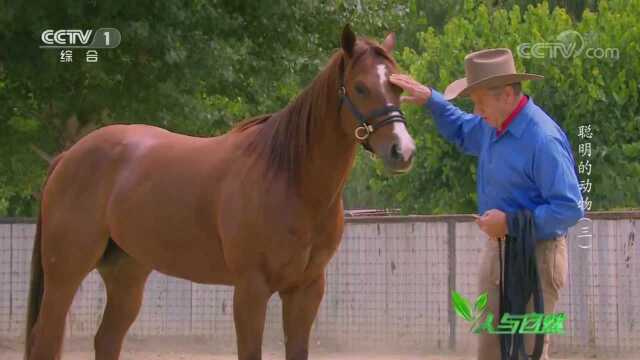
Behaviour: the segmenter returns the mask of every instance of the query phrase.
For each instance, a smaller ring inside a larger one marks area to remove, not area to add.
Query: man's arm
[[[479,116],[465,112],[444,99],[441,93],[432,89],[432,94],[424,106],[425,110],[430,112],[435,121],[438,130],[443,137],[454,144],[463,152],[470,155],[479,156],[482,149],[482,141],[489,136],[485,133],[487,126]]]
[[[410,95],[401,97],[402,102],[410,102],[420,106],[424,106],[425,111],[429,111],[434,119],[439,132],[444,137],[449,141],[453,143],[462,151],[468,154],[479,156],[483,140],[486,136],[485,132],[487,127],[483,120],[478,116],[464,112],[444,99],[440,93],[425,86],[416,81],[408,75],[398,74],[393,74],[390,79],[392,83],[400,87]]]
[[[546,200],[546,204],[538,206],[534,211],[534,220],[537,233],[543,235],[563,232],[570,227],[576,224],[578,220],[584,216],[584,212],[580,204],[582,200],[581,194],[573,164],[573,160],[560,139],[553,137],[544,137],[536,146],[533,164],[534,180],[541,192],[542,197]]]

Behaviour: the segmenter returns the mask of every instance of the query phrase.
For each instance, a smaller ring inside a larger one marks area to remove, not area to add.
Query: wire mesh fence
[[[416,353],[433,350],[471,352],[475,349],[476,336],[470,332],[467,324],[456,318],[451,305],[450,294],[453,289],[468,297],[476,297],[480,252],[487,240],[468,216],[430,217],[384,217],[348,220],[340,249],[327,268],[326,293],[313,329],[312,340],[338,350],[393,349]],[[640,259],[640,249],[636,240],[640,224],[640,213],[596,213],[592,217],[592,238],[586,247],[581,245],[579,229],[572,228],[569,235],[569,277],[556,311],[567,313],[566,334],[553,338],[554,350],[582,353],[623,353],[640,351]],[[231,287],[198,284],[153,272],[146,285],[143,307],[129,334],[135,337],[168,336],[207,336],[217,349],[232,349],[235,345]],[[31,253],[35,226],[32,222],[4,219],[0,225],[0,338],[23,337]],[[98,326],[105,303],[105,290],[99,275],[94,271],[84,281],[78,291],[68,316],[66,334],[68,338],[93,336]],[[283,343],[280,301],[276,294],[269,303],[265,333],[265,344]]]

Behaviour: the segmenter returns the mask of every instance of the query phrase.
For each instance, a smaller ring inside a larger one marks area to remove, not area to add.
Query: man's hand
[[[421,106],[427,102],[431,95],[431,89],[418,82],[409,76],[402,74],[392,74],[389,80],[393,84],[400,87],[410,95],[408,96],[401,96],[401,102],[409,102]]]
[[[507,218],[505,213],[496,209],[492,209],[485,212],[481,217],[477,217],[475,221],[483,232],[487,234],[491,239],[496,239],[501,238],[507,235],[508,229],[507,222]]]

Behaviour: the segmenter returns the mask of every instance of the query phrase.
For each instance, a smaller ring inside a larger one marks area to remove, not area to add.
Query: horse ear
[[[388,34],[388,35],[385,39],[382,44],[382,46],[386,51],[390,53],[394,50],[396,43],[396,36],[393,32]]]
[[[343,50],[347,53],[348,56],[352,56],[356,40],[356,37],[350,26],[350,24],[346,24],[343,30],[341,40]]]

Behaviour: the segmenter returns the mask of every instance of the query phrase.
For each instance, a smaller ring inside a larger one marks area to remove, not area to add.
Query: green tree
[[[547,111],[569,135],[577,161],[591,161],[592,175],[582,174],[581,179],[593,182],[591,193],[585,194],[593,203],[592,210],[640,207],[640,196],[636,183],[640,176],[640,128],[638,88],[640,77],[640,29],[637,20],[640,16],[640,1],[599,1],[597,12],[585,11],[581,21],[575,22],[563,8],[550,8],[546,2],[522,10],[518,5],[508,9],[490,9],[481,1],[467,0],[460,14],[448,21],[441,34],[432,28],[419,34],[419,49],[405,48],[399,62],[420,81],[442,90],[451,82],[464,74],[463,61],[466,54],[483,48],[508,47],[516,54],[517,67],[521,70],[545,75],[547,79],[537,82],[525,83],[525,90]],[[438,134],[430,118],[420,108],[407,108],[411,131],[417,143],[418,153],[414,170],[406,176],[395,178],[377,177],[373,179],[374,189],[401,206],[405,212],[418,213],[470,212],[476,211],[476,159],[463,155]],[[517,54],[518,44],[529,42],[574,41],[558,36],[568,30],[578,31],[585,40],[585,48],[618,49],[619,56],[590,57],[585,52],[569,57],[526,58]],[[578,138],[578,126],[591,125],[594,138],[587,140]],[[592,144],[592,157],[588,158],[578,154],[578,145],[588,141]],[[464,109],[471,111],[470,101],[466,100],[457,103]]]
[[[35,215],[35,197],[46,170],[45,159],[67,147],[92,128],[112,123],[146,123],[193,135],[214,135],[226,131],[239,119],[280,109],[310,81],[339,43],[340,31],[346,22],[351,22],[358,33],[382,36],[390,29],[399,27],[407,10],[400,0],[392,0],[319,2],[308,0],[294,3],[283,1],[232,1],[228,0],[165,2],[146,1],[136,2],[119,0],[107,2],[47,1],[39,0],[27,2],[11,1],[0,3],[0,158],[0,215]],[[116,27],[124,38],[117,49],[99,51],[99,63],[85,63],[83,51],[74,51],[72,63],[59,63],[59,50],[39,49],[41,32],[46,29],[96,29],[102,27]]]

